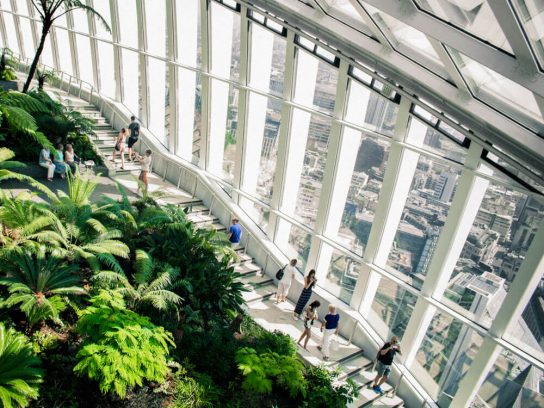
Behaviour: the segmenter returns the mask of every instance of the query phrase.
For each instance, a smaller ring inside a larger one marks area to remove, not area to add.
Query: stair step
[[[339,362],[335,366],[335,368],[338,367],[342,373],[339,377],[340,380],[343,380],[350,376],[354,375],[362,370],[367,370],[373,366],[373,362],[363,355],[363,351],[361,350],[349,358],[343,360]]]
[[[260,286],[253,288],[251,291],[242,293],[244,300],[247,304],[258,301],[265,300],[269,298],[275,294],[276,290],[276,286],[272,284],[267,284],[269,285]]]
[[[215,222],[211,223],[200,223],[195,225],[196,228],[201,229],[214,229],[218,232],[222,232],[226,231],[226,227],[220,223],[218,222]]]
[[[191,214],[196,213],[209,213],[209,208],[202,204],[196,204],[198,205],[193,205],[190,210],[190,212]]]
[[[206,223],[212,223],[217,222],[220,220],[218,218],[212,215],[204,213],[191,213],[189,214],[188,215],[188,219],[195,224]]]
[[[247,277],[248,277],[262,271],[262,268],[258,265],[254,263],[251,261],[247,261],[242,263],[238,263],[234,266],[234,270],[239,273]]]
[[[253,288],[255,288],[259,286],[266,285],[273,283],[273,279],[266,275],[257,274],[253,274],[248,277],[244,276],[242,279],[242,281],[246,287]]]

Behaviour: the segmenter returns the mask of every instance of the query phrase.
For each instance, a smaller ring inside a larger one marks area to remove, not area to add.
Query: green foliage
[[[174,346],[171,334],[166,332],[162,327],[155,326],[145,317],[126,309],[122,296],[118,291],[109,291],[101,290],[99,294],[91,299],[91,306],[78,313],[80,318],[77,324],[77,331],[87,337],[83,346],[77,355],[79,361],[73,370],[80,375],[86,375],[91,379],[98,381],[100,389],[103,393],[113,393],[122,398],[126,397],[127,390],[137,385],[142,386],[144,380],[151,381],[163,382],[168,373],[167,358],[170,346]]]
[[[258,354],[254,349],[247,347],[239,349],[236,353],[236,361],[240,370],[244,377],[242,385],[245,390],[252,392],[263,394],[267,394],[271,393],[274,385],[287,390],[292,397],[306,393],[306,382],[304,376],[304,366],[300,359],[295,356],[287,356],[272,352]]]
[[[10,308],[18,305],[21,310],[27,317],[29,327],[49,318],[57,319],[60,313],[67,307],[62,295],[81,295],[86,294],[85,290],[78,286],[80,279],[75,273],[79,268],[77,264],[67,264],[63,261],[53,256],[46,256],[45,248],[41,247],[37,251],[33,252],[18,250],[9,252],[0,266],[3,276],[0,280],[0,284],[8,287],[9,296],[2,305]]]
[[[59,342],[59,338],[58,334],[52,331],[35,331],[32,336],[32,345],[34,352],[38,354],[57,347]]]
[[[344,408],[358,396],[357,386],[353,381],[349,379],[345,382],[337,383],[336,380],[339,374],[336,370],[332,372],[322,367],[307,367],[305,374],[305,378],[307,385],[307,393],[301,404],[301,407],[314,408]]]
[[[244,319],[242,326],[242,332],[244,335],[244,343],[256,350],[257,353],[272,352],[288,356],[295,356],[297,351],[296,345],[293,339],[288,335],[276,330],[274,332],[270,332],[264,329],[253,321],[248,315]]]
[[[39,367],[40,361],[33,352],[32,347],[26,337],[12,329],[6,329],[3,323],[0,323],[0,404],[5,408],[9,408],[19,406],[25,407],[29,405],[29,400],[38,398],[38,384],[42,382],[43,372]]]
[[[213,381],[208,376],[200,374],[195,378],[188,375],[185,370],[180,370],[174,377],[175,382],[174,399],[171,408],[212,408],[218,404],[220,392],[213,383]]]

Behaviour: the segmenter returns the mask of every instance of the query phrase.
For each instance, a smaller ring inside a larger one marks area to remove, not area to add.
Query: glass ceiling
[[[392,49],[422,66],[464,92],[470,93],[470,97],[484,103],[539,136],[544,135],[544,0],[514,0],[510,1],[478,0],[305,0],[306,4],[331,16],[345,15],[344,23],[351,26],[350,21],[358,21],[372,31],[372,37],[381,42],[385,48]]]

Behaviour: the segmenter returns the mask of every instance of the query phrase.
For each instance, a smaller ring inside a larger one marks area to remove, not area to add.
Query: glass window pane
[[[505,349],[502,349],[487,377],[470,406],[471,408],[492,407],[511,407],[516,406],[520,407],[535,408],[544,406],[544,397],[541,386],[544,375],[543,371]]]
[[[441,0],[415,0],[422,8],[439,18],[464,30],[484,41],[488,42],[510,53],[514,53],[506,37],[492,11],[487,0],[475,1]]]
[[[200,12],[200,0],[185,0],[182,7],[176,6],[177,20],[178,61],[191,66],[200,67],[201,61],[201,43]]]
[[[48,66],[48,68],[55,68],[55,64],[53,58],[50,35],[49,37],[48,35],[45,40],[44,47],[40,58],[42,63]],[[39,21],[37,24],[37,30],[40,34],[41,33],[42,27],[42,25]]]
[[[305,231],[293,225],[291,226],[289,237],[287,243],[277,243],[282,251],[286,254],[289,259],[298,259],[297,269],[304,271],[306,269],[311,243],[311,235]]]
[[[201,130],[202,126],[202,96],[201,92],[202,88],[201,81],[201,75],[197,73],[196,77],[195,98],[195,108],[193,128],[192,151],[192,159],[194,164],[200,165],[202,164],[200,160],[201,156],[200,152],[203,147],[202,132]]]
[[[232,184],[234,180],[234,174],[236,163],[236,157],[239,144],[237,138],[238,110],[239,89],[231,85],[229,88],[229,92],[227,116],[225,131],[224,151],[223,158],[223,173],[222,178],[230,184]]]
[[[7,46],[15,53],[19,53],[19,47],[13,15],[9,13],[3,13],[3,18],[6,32],[7,36],[7,42],[8,42]]]
[[[97,41],[99,68],[100,88],[100,92],[104,95],[111,98],[115,98],[115,88],[116,88],[114,72],[113,49],[113,45],[102,41]]]
[[[166,18],[166,1],[145,0],[144,4],[145,8],[145,25],[147,40],[147,51],[151,54],[164,57],[167,43]]]
[[[375,295],[369,317],[372,326],[380,335],[384,339],[389,339],[392,335],[396,335],[401,341],[416,303],[417,297],[391,280],[381,276],[380,282]]]
[[[252,207],[245,207],[245,211],[256,224],[260,227],[263,232],[267,232],[270,215],[270,210],[256,203],[252,203]]]
[[[470,366],[483,341],[482,337],[472,329],[453,317],[438,311],[434,316],[413,362],[410,369],[420,383],[441,406],[457,392],[459,383],[466,373]]]
[[[77,59],[79,67],[79,71],[80,79],[89,83],[90,84],[94,84],[93,70],[93,66],[96,61],[93,61],[91,53],[90,39],[87,37],[76,33],[76,45]]]
[[[80,9],[77,9],[71,12],[73,20],[73,27],[74,31],[87,34],[89,33],[88,16],[86,12]],[[126,1],[130,1],[128,0],[123,0],[123,2]]]
[[[65,29],[57,28],[56,27],[55,32],[56,38],[59,55],[60,69],[65,72],[69,74],[73,74],[72,64],[71,49],[69,40],[68,33]]]
[[[195,117],[195,110],[197,99],[197,95],[195,91],[197,82],[197,73],[177,66],[178,78],[178,87],[177,106],[178,124],[177,133],[178,141],[176,154],[187,160],[191,160]]]
[[[137,15],[136,2],[135,0],[117,0],[118,13],[121,21],[120,40],[121,44],[137,49],[138,49],[138,37],[139,23]]]
[[[267,103],[262,146],[260,153],[260,157],[256,194],[260,199],[266,203],[270,203],[272,198],[274,178],[276,170],[279,129],[281,120],[281,102],[271,98],[267,98]]]
[[[160,142],[165,145],[164,131],[165,109],[165,96],[166,80],[165,75],[166,65],[164,61],[153,58],[148,58],[148,77],[150,81],[148,84],[148,107],[149,111],[147,127]]]
[[[327,156],[328,144],[329,136],[331,128],[331,120],[317,115],[311,115],[307,137],[304,159],[297,197],[295,216],[306,225],[310,226],[314,226],[321,193],[323,178]],[[300,144],[304,140],[302,134],[296,134],[296,138],[300,138]]]
[[[491,69],[459,53],[458,64],[463,75],[469,82],[472,87],[476,97],[499,109],[509,116],[516,118],[519,114],[537,119],[542,122],[543,116],[534,94],[528,89],[499,74]],[[510,112],[504,109],[514,110]]]
[[[427,127],[423,143],[422,148],[438,155],[459,163],[464,163],[465,161],[467,150],[463,148],[441,133],[430,127]],[[427,126],[414,117],[411,117],[410,121],[419,122],[418,126]]]
[[[324,264],[328,265],[327,273],[325,278],[326,282],[317,282],[320,286],[347,304],[349,304],[351,300],[356,283],[358,278],[361,265],[348,256],[324,243],[319,257],[326,257],[325,261],[320,260],[320,264]]]
[[[139,57],[137,53],[124,48],[122,48],[122,57],[123,61],[122,65],[123,75],[122,73],[123,89],[123,102],[130,112],[136,116],[139,116],[140,81],[139,61]]]
[[[111,0],[93,0],[93,7],[106,21],[111,29],[110,1]],[[111,33],[107,31],[104,25],[98,18],[94,18],[95,27],[96,31],[96,37],[111,41],[112,39]]]
[[[544,67],[544,3],[540,0],[514,0],[514,4],[519,18],[522,22],[526,36],[528,37],[539,60],[541,68]]]
[[[544,205],[536,200],[516,191],[501,185],[490,183],[488,187],[477,215],[456,265],[450,282],[444,296],[445,301],[484,327],[490,326],[520,266],[526,252],[544,215]],[[525,333],[529,338],[532,333]]]
[[[351,179],[347,178],[345,181],[350,183],[340,226],[335,240],[340,244],[358,255],[363,256],[368,240],[378,202],[390,148],[390,144],[385,141],[361,135],[362,134],[351,129],[344,129],[344,138],[353,142],[352,151],[357,151],[355,162],[351,175]],[[347,132],[357,132],[352,138],[347,139]]]
[[[222,77],[237,80],[239,79],[240,50],[240,18],[239,14],[215,2],[211,2],[211,65],[213,73]]]
[[[21,28],[21,34],[23,42],[24,55],[28,58],[33,58],[35,53],[36,47],[35,49],[33,36],[32,34],[31,23],[29,19],[20,17],[19,19]]]

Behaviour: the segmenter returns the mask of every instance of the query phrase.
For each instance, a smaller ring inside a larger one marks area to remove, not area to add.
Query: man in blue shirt
[[[239,222],[239,220],[235,218],[232,219],[232,224],[229,229],[229,231],[227,235],[227,239],[231,242],[232,246],[233,247],[237,247],[239,243],[242,235],[242,231],[241,227],[238,222]]]

